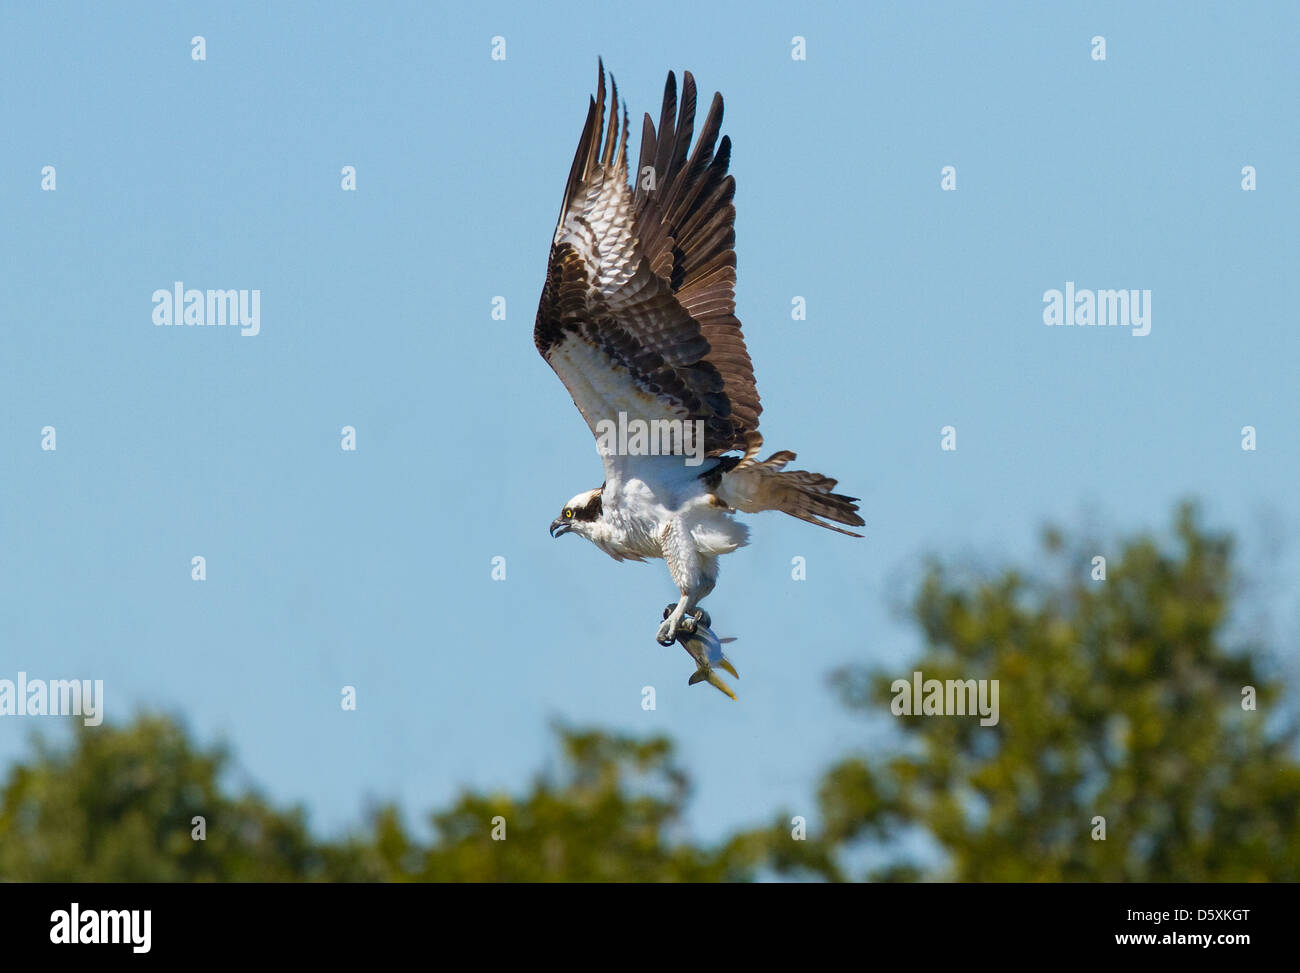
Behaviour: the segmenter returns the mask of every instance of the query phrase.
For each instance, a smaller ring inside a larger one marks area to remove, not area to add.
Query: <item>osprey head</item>
[[[592,526],[602,513],[602,487],[583,492],[572,498],[563,508],[560,515],[550,524],[550,533],[552,537],[557,537],[569,532],[576,532],[590,539]]]

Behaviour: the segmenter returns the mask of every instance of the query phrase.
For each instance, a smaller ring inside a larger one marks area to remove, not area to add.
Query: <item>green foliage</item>
[[[1283,692],[1259,646],[1228,644],[1227,628],[1237,582],[1229,537],[1204,531],[1191,507],[1183,507],[1167,545],[1143,535],[1103,552],[1048,531],[1041,571],[968,574],[934,562],[925,572],[910,610],[926,642],[920,659],[887,672],[848,668],[834,680],[846,704],[897,724],[904,742],[895,754],[844,757],[824,774],[818,790],[820,817],[809,822],[808,840],[792,841],[789,814],[709,848],[688,841],[681,823],[691,787],[666,738],[641,740],[558,727],[562,768],[513,794],[467,791],[429,816],[432,841],[414,838],[393,805],[375,810],[361,833],[331,842],[312,836],[301,808],[276,809],[255,794],[231,795],[223,785],[230,759],[222,748],[200,749],[167,717],[147,715],[124,727],[78,728],[70,745],[57,749],[38,739],[30,762],[13,767],[0,791],[0,881],[738,881],[759,877],[900,880],[927,878],[986,881],[1300,881],[1300,778],[1295,729],[1280,710]],[[998,679],[1000,720],[982,727],[977,717],[888,716],[892,682],[917,670],[927,679]],[[1095,553],[1108,553],[1107,580],[1093,580],[1088,569]],[[192,818],[206,818],[206,841],[192,840]],[[1255,687],[1257,710],[1242,709],[1245,686]],[[1105,840],[1093,839],[1096,817],[1105,818]]]
[[[983,728],[977,719],[945,716],[898,717],[908,745],[893,759],[846,758],[830,770],[822,785],[823,842],[833,847],[889,838],[919,827],[945,854],[941,877],[962,881],[1295,881],[1300,878],[1300,767],[1295,758],[1295,731],[1274,716],[1283,687],[1261,669],[1258,649],[1224,644],[1234,581],[1231,538],[1202,530],[1193,507],[1183,506],[1176,517],[1172,550],[1145,536],[1130,540],[1108,561],[1106,581],[1091,580],[1090,563],[1097,550],[1067,546],[1057,531],[1046,534],[1044,563],[1058,567],[1055,581],[1034,581],[1011,569],[990,578],[957,577],[937,563],[929,567],[911,609],[927,643],[921,660],[896,672],[845,670],[835,680],[848,706],[888,713],[892,681],[919,669],[926,679],[998,679],[1000,684],[1000,722]],[[1245,686],[1256,687],[1257,711],[1242,709]],[[1105,841],[1092,838],[1096,816],[1105,818]]]
[[[645,882],[708,881],[744,877],[723,858],[685,842],[668,840],[679,827],[688,791],[687,775],[673,762],[671,744],[661,737],[642,741],[602,734],[559,729],[565,769],[558,780],[538,779],[524,796],[463,794],[450,809],[432,814],[436,838],[431,846],[416,853],[405,839],[399,846],[409,853],[385,860],[392,876],[425,881],[626,881]],[[494,820],[506,840],[493,840]]]
[[[71,745],[62,751],[37,740],[34,761],[14,768],[0,795],[0,879],[26,881],[702,881],[746,878],[748,873],[728,858],[670,838],[679,827],[688,791],[686,775],[673,763],[670,743],[662,738],[640,741],[560,728],[565,769],[558,779],[539,778],[524,795],[463,793],[449,808],[430,815],[436,840],[424,846],[405,831],[397,808],[384,806],[371,815],[367,833],[331,843],[310,836],[302,809],[277,810],[255,795],[227,796],[219,784],[230,759],[222,748],[198,751],[175,722],[162,716],[144,716],[128,727],[79,728]],[[206,818],[206,841],[192,839],[192,818]],[[504,840],[492,840],[495,818],[503,819]]]
[[[363,878],[356,853],[319,844],[309,836],[301,809],[278,813],[254,795],[229,796],[218,786],[229,756],[220,748],[198,752],[175,722],[163,717],[143,716],[128,728],[78,726],[72,747],[57,750],[38,738],[32,763],[14,767],[0,794],[0,880],[30,881],[273,881]],[[197,815],[206,819],[207,841],[191,840],[192,820]]]

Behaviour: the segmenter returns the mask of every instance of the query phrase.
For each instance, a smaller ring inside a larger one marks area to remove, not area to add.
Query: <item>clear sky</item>
[[[1297,5],[1092,4],[1085,13],[1058,5],[693,3],[643,5],[227,4],[4,4],[0,24],[0,676],[103,679],[109,721],[147,705],[181,713],[203,741],[229,739],[246,779],[281,801],[303,801],[325,834],[358,820],[367,800],[392,798],[420,813],[467,785],[518,791],[555,756],[549,719],[673,736],[698,787],[689,827],[706,839],[784,808],[810,815],[817,774],[849,747],[888,743],[889,718],[867,725],[840,711],[825,681],[835,665],[866,660],[908,672],[917,637],[894,610],[927,553],[992,561],[1032,558],[1044,520],[1125,530],[1165,524],[1178,497],[1202,497],[1211,523],[1285,544],[1294,539],[1300,466],[1295,287],[1300,149]],[[636,118],[657,111],[667,70],[693,70],[704,100],[722,90],[737,187],[738,305],[763,396],[765,441],[861,497],[868,538],[856,541],[771,513],[751,520],[753,544],[727,559],[708,606],[740,672],[738,705],[705,686],[688,688],[689,658],[652,640],[663,604],[676,596],[662,563],[619,565],[575,536],[551,541],[546,528],[566,499],[603,478],[590,434],[530,339],[551,234],[601,55]],[[261,333],[154,326],[152,294],[175,283],[261,290]],[[1043,293],[1075,286],[1151,290],[1151,330],[1045,327]],[[31,730],[56,731],[56,720],[0,717],[0,767],[22,753]],[[940,450],[942,426],[957,427],[957,451]],[[1241,450],[1242,426],[1257,427],[1258,450]],[[356,686],[358,710],[340,709],[342,686]],[[190,580],[193,556],[206,557],[207,581]],[[942,167],[955,166],[957,191],[941,191]],[[41,450],[42,427],[56,427],[57,451]],[[340,190],[345,165],[356,166],[357,191]],[[1242,191],[1242,167],[1255,166],[1258,190]],[[42,167],[55,166],[56,191],[41,191]],[[191,60],[192,36],[206,38],[206,61]],[[356,427],[356,452],[339,447],[345,425]],[[807,580],[791,580],[792,557],[806,558]],[[644,685],[657,688],[657,710],[641,709]],[[791,320],[793,297],[807,299],[807,320]],[[506,581],[491,580],[493,557],[506,557]],[[791,59],[794,36],[806,37],[806,61]],[[1093,36],[1105,36],[1106,61],[1092,60]],[[493,36],[506,38],[506,60],[491,59]]]

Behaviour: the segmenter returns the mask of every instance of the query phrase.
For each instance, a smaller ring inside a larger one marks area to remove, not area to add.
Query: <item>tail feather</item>
[[[859,537],[863,535],[837,527],[827,521],[850,526],[864,526],[865,522],[858,513],[858,499],[833,492],[838,481],[822,474],[806,471],[785,471],[784,467],[797,456],[794,452],[782,450],[761,462],[743,462],[724,475],[719,494],[720,498],[735,508],[748,513],[770,510],[778,510],[805,521],[848,536]]]

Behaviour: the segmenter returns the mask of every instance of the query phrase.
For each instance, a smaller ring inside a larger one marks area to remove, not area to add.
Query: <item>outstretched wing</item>
[[[762,445],[757,429],[760,406],[748,353],[734,311],[734,181],[726,172],[731,148],[726,137],[713,152],[722,116],[722,99],[716,95],[694,151],[687,157],[694,125],[695,82],[685,74],[681,112],[677,114],[675,78],[669,74],[659,132],[646,115],[636,193],[628,186],[626,111],[620,122],[617,89],[613,86],[606,126],[604,70],[601,65],[597,97],[592,100],[565,191],[534,331],[536,347],[563,381],[594,435],[603,421],[699,420],[703,425],[705,454],[715,456],[737,449],[751,455]],[[618,476],[618,457],[604,456],[607,478]]]

